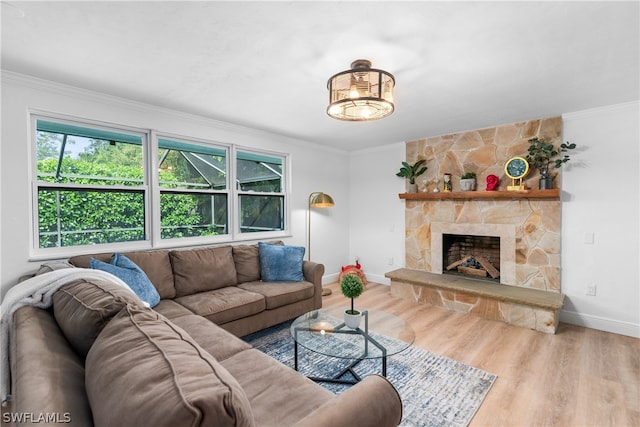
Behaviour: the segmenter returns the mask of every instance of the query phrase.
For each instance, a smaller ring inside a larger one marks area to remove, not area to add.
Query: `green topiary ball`
[[[353,299],[361,295],[364,289],[362,281],[357,275],[349,274],[344,276],[340,283],[342,293],[345,297]]]

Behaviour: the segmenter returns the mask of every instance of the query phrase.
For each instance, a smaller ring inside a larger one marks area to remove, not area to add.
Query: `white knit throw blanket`
[[[10,345],[9,340],[13,314],[17,309],[23,306],[33,306],[41,308],[51,307],[53,294],[62,286],[79,279],[94,280],[105,280],[131,290],[127,284],[112,274],[99,270],[80,268],[69,268],[57,270],[39,275],[19,283],[8,290],[2,302],[0,309],[0,350],[1,354],[0,377],[0,394],[3,403],[8,399],[10,391],[10,377],[9,373],[10,365]]]

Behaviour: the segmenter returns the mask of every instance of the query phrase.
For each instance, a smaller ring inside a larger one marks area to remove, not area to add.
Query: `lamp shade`
[[[310,197],[309,204],[310,207],[321,208],[330,207],[334,206],[334,202],[331,196],[321,192],[316,193],[312,193]]]
[[[371,61],[360,59],[351,63],[351,70],[344,71],[334,75],[329,79],[327,84],[329,92],[329,105],[327,109],[327,114],[336,119],[348,121],[363,121],[380,119],[393,113],[394,109],[393,97],[395,82],[393,75],[385,71],[371,68]]]

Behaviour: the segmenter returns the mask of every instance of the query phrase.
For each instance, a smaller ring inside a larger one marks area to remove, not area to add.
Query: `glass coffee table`
[[[398,353],[406,349],[413,343],[415,336],[413,329],[402,319],[389,313],[377,310],[362,310],[362,317],[359,329],[352,329],[346,326],[343,319],[344,308],[328,308],[309,312],[295,319],[290,328],[290,332],[294,340],[294,368],[298,371],[298,346],[300,345],[313,352],[332,357],[344,359],[354,359],[349,365],[337,374],[331,377],[308,376],[314,381],[347,384],[354,384],[361,380],[360,376],[354,371],[355,367],[365,359],[381,359],[383,377],[387,372],[387,357]],[[351,374],[354,379],[344,378],[347,374]]]

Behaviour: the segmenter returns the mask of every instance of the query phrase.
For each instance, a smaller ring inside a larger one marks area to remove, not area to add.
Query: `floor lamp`
[[[309,262],[311,259],[311,208],[326,208],[334,206],[334,202],[330,195],[320,192],[313,192],[309,195],[308,202],[308,225],[307,229],[308,233],[308,248],[307,252]],[[323,291],[322,295],[331,295],[331,290],[326,287]]]

